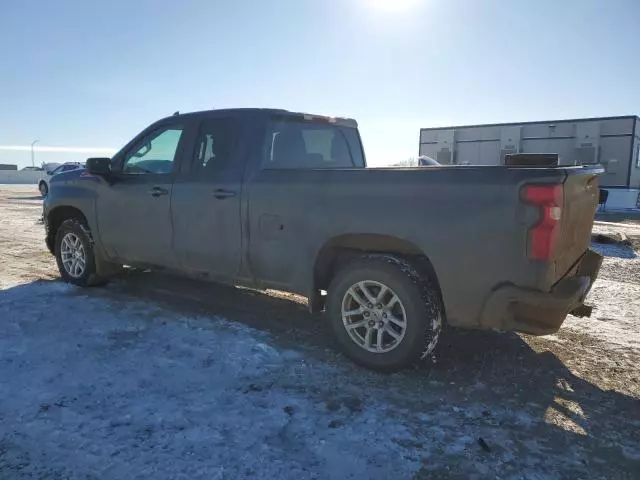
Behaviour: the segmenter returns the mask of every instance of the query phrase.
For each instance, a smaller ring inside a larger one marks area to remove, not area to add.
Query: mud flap
[[[580,300],[582,303],[590,291],[597,277],[603,261],[604,256],[590,249],[585,254],[579,265],[576,276],[584,276],[590,278],[590,284],[581,297]]]
[[[590,317],[592,313],[593,307],[591,306],[582,304],[571,311],[570,312],[571,315],[581,318],[586,317]]]
[[[580,304],[569,312],[572,315],[580,318],[592,316],[593,306],[582,304],[590,291],[597,277],[603,261],[603,256],[589,248],[585,254],[580,263],[576,272],[576,276],[588,277],[590,280],[589,284],[580,298]]]

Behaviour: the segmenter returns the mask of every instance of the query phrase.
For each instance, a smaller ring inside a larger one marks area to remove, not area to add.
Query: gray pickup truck
[[[367,169],[356,121],[265,109],[227,109],[176,115],[161,120],[146,128],[111,159],[89,158],[86,169],[53,176],[44,207],[47,247],[55,255],[62,279],[79,286],[103,284],[124,265],[163,270],[196,278],[262,289],[271,288],[295,292],[308,297],[310,311],[323,311],[344,353],[360,365],[382,371],[393,371],[408,366],[434,351],[443,323],[458,327],[510,330],[539,335],[556,332],[568,314],[588,315],[591,309],[582,303],[598,273],[603,258],[589,249],[590,234],[597,204],[599,167],[435,166],[428,168]]]

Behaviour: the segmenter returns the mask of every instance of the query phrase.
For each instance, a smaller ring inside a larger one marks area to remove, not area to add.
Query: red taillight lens
[[[552,259],[559,236],[563,202],[563,189],[562,185],[526,185],[522,191],[522,197],[524,202],[539,208],[540,215],[539,220],[529,231],[529,237],[528,250],[529,258],[536,260],[548,260]]]

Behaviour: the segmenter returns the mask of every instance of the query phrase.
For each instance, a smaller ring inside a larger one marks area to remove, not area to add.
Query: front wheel
[[[69,219],[64,221],[56,232],[55,245],[55,256],[62,279],[69,283],[84,287],[89,286],[102,285],[108,282],[97,274],[93,242],[88,227],[75,219]]]
[[[39,190],[42,196],[45,197],[48,195],[48,187],[46,183],[47,182],[42,181],[39,185]]]
[[[422,278],[405,260],[391,256],[373,255],[355,260],[343,268],[333,280],[328,290],[327,311],[332,329],[345,355],[360,365],[377,371],[392,372],[408,367],[431,353],[436,346],[442,326],[443,310],[439,296],[429,279]]]

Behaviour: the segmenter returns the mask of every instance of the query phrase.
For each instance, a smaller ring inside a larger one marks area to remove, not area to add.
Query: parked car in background
[[[42,196],[45,197],[48,195],[49,189],[49,181],[52,176],[61,173],[84,168],[84,164],[77,162],[68,162],[61,165],[56,166],[53,168],[45,168],[46,175],[40,180],[38,184],[38,188]]]
[[[592,312],[583,302],[599,271],[603,257],[589,249],[598,196],[598,175],[604,170],[596,165],[523,168],[519,166],[438,166],[422,168],[367,168],[356,120],[323,117],[279,110],[240,109],[210,111],[170,116],[148,127],[112,158],[89,158],[86,169],[53,176],[51,193],[43,203],[47,244],[65,281],[81,286],[102,284],[123,265],[155,268],[191,277],[263,289],[274,288],[306,295],[311,312],[326,311],[326,319],[345,354],[361,365],[381,371],[397,371],[432,353],[444,322],[459,327],[513,330],[541,336],[557,331],[569,313],[585,316]]]

